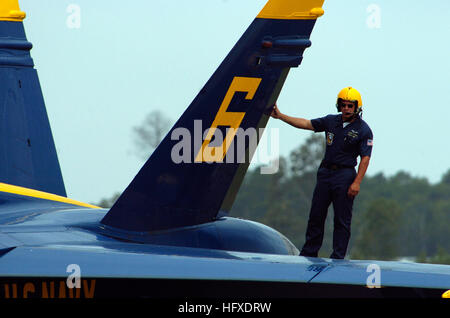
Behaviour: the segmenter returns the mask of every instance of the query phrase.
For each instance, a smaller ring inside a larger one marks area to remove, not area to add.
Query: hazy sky
[[[175,122],[196,95],[266,2],[262,0],[140,0],[131,1],[81,0],[21,0],[21,9],[27,13],[25,26],[28,38],[34,45],[32,55],[38,71],[69,198],[95,203],[125,189],[144,162],[135,155],[132,128],[140,124],[147,113],[159,109]],[[374,148],[368,176],[381,172],[390,177],[400,169],[436,183],[450,167],[449,127],[450,107],[450,18],[450,0],[429,1],[393,0],[325,0],[325,15],[318,20],[311,38],[313,46],[305,51],[302,66],[291,70],[278,102],[281,111],[293,116],[313,118],[336,112],[335,103],[337,94],[344,86],[353,86],[362,93],[364,117],[374,132]],[[280,128],[280,154],[286,156],[310,135],[271,118],[267,128]]]

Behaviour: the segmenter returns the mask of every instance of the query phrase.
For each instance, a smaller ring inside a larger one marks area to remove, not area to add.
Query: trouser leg
[[[311,207],[308,223],[306,234],[306,241],[299,255],[311,257],[317,257],[323,241],[325,220],[327,215],[327,211],[332,199],[330,189],[327,183],[318,178],[314,192]]]
[[[348,189],[355,178],[351,175],[341,182],[338,183],[333,190],[332,196],[334,213],[334,221],[333,244],[333,251],[330,258],[341,259],[345,257],[351,234],[351,229],[352,211],[354,198],[348,196]]]

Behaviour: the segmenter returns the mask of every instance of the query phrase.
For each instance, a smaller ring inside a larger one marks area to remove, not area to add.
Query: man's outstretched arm
[[[277,105],[275,104],[271,114],[271,117],[282,120],[283,121],[289,124],[294,127],[302,129],[310,130],[314,130],[314,128],[310,120],[302,118],[294,117],[289,116],[281,113],[277,107]]]

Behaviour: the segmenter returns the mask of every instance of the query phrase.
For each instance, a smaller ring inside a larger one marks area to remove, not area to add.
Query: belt
[[[348,168],[355,168],[352,166],[346,165],[334,164],[323,162],[322,161],[319,168],[326,168],[332,170],[338,170]]]

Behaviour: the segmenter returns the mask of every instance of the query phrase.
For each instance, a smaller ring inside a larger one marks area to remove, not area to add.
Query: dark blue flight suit
[[[351,223],[353,202],[354,198],[348,196],[348,190],[356,176],[357,156],[371,156],[373,141],[373,134],[368,124],[359,117],[344,128],[341,114],[337,115],[331,115],[311,120],[315,132],[325,132],[326,140],[326,150],[324,158],[317,174],[317,183],[314,191],[308,224],[306,235],[306,241],[300,254],[301,256],[317,257],[322,244],[324,233],[324,226],[329,205],[333,202],[334,216],[333,251],[329,258],[344,259],[351,233]]]

